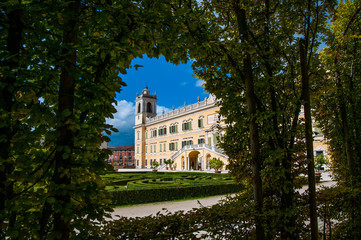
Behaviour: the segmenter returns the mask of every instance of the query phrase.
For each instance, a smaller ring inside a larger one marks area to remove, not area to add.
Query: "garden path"
[[[159,212],[165,214],[168,212],[174,213],[174,212],[183,210],[184,212],[189,211],[194,208],[198,208],[202,206],[208,207],[217,204],[221,199],[225,199],[226,195],[222,195],[218,196],[213,196],[199,199],[191,200],[180,201],[170,202],[160,202],[154,203],[142,204],[131,206],[121,207],[115,208],[113,213],[111,215],[114,220],[120,218],[117,216],[126,217],[142,217],[156,214]],[[330,172],[323,172],[322,174],[321,183],[317,185],[317,189],[322,186],[327,186],[329,187],[337,183],[331,180]],[[307,185],[299,190],[301,194],[303,192],[307,189]]]
[[[170,212],[174,213],[174,212],[183,210],[185,212],[193,209],[194,208],[199,208],[201,205],[206,207],[211,206],[218,203],[220,200],[225,198],[225,195],[218,196],[213,196],[199,199],[191,200],[180,201],[170,202],[160,202],[154,203],[142,204],[131,206],[121,207],[115,208],[112,214],[112,219],[118,219],[117,215],[127,217],[142,217],[156,214],[159,212],[163,214]]]

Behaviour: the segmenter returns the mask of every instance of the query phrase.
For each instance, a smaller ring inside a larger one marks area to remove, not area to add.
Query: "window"
[[[172,151],[177,151],[178,149],[178,142],[171,142],[173,143],[169,143],[169,150]]]
[[[164,144],[160,144],[160,152],[162,152],[162,145]]]
[[[173,125],[175,126],[170,126],[169,128],[169,132],[172,133],[177,133],[178,131],[177,127],[178,129],[178,125]]]
[[[137,133],[137,140],[139,140],[139,130]]]
[[[139,145],[137,145],[137,153],[139,153]]]
[[[214,145],[217,145],[218,143],[219,134],[213,134],[213,141]]]
[[[145,153],[147,153],[148,146],[146,144],[145,149]]]
[[[203,123],[203,119],[198,119],[198,128],[203,128],[204,127]]]
[[[156,153],[156,144],[154,144],[154,153]]]
[[[205,139],[204,138],[200,138],[199,140],[198,138],[198,144],[202,144],[205,143]]]
[[[166,143],[163,143],[163,151],[166,152]]]
[[[184,140],[186,141],[182,141],[182,148],[185,146],[192,145],[193,143],[193,141],[191,140]]]
[[[151,137],[156,137],[157,135],[157,130],[153,130],[152,132],[151,130]]]
[[[166,135],[166,130],[167,130],[165,126],[164,128],[158,129],[158,134],[159,136]]]
[[[145,133],[145,137],[147,140],[148,136],[148,132]]]
[[[182,124],[182,128],[183,132],[185,130],[191,130],[192,129],[191,122],[187,122]]]
[[[149,165],[147,163],[147,159],[145,159],[145,166]]]
[[[138,107],[138,113],[140,113],[141,109],[141,104],[139,102]]]

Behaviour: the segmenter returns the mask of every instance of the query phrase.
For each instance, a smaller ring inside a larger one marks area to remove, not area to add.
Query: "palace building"
[[[135,123],[135,162],[136,168],[151,168],[151,163],[155,161],[159,163],[160,169],[166,166],[164,161],[170,159],[174,161],[173,167],[178,170],[210,170],[209,161],[213,158],[218,158],[224,162],[226,167],[228,163],[228,156],[221,149],[217,148],[217,143],[219,138],[220,128],[224,127],[217,111],[221,108],[217,104],[217,99],[211,94],[201,102],[198,96],[198,101],[194,104],[175,109],[170,112],[161,115],[157,115],[157,98],[156,94],[150,94],[149,88],[145,87],[141,94],[136,96]],[[323,154],[327,157],[327,142],[319,129],[314,126],[314,157]],[[300,119],[304,118],[303,108],[300,114]]]
[[[209,169],[209,161],[213,158],[218,158],[228,165],[228,157],[219,149],[216,146],[219,134],[219,118],[217,100],[211,95],[202,101],[198,98],[197,103],[172,110],[172,111],[161,115],[157,115],[157,99],[156,94],[151,94],[146,86],[141,94],[136,96],[135,123],[135,160],[137,168],[150,168],[152,162],[156,161],[160,164],[160,168],[165,167],[164,161],[170,159],[174,161],[173,165],[176,170],[204,170]]]

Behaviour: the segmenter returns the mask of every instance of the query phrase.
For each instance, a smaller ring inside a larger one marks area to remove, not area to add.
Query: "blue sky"
[[[117,94],[116,99],[118,103],[117,107],[117,112],[114,116],[114,119],[108,119],[107,122],[111,124],[120,131],[117,133],[113,133],[110,137],[111,140],[108,144],[109,146],[134,145],[134,131],[133,129],[135,116],[135,103],[136,93],[140,94],[146,85],[152,94],[156,92],[158,101],[157,104],[157,110],[159,114],[170,111],[173,107],[178,108],[184,106],[185,100],[188,105],[197,102],[197,96],[203,99],[209,95],[202,86],[203,81],[193,77],[191,62],[186,64],[174,65],[166,61],[164,57],[158,59],[145,57],[132,60],[132,65],[143,65],[137,70],[133,68],[128,69],[127,74],[121,76],[123,80],[127,85],[121,92]]]

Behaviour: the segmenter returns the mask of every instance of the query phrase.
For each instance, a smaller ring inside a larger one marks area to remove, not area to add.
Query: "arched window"
[[[138,107],[138,113],[140,113],[141,109],[141,104],[139,102]]]
[[[147,104],[147,111],[148,113],[152,113],[152,105],[149,101]]]

